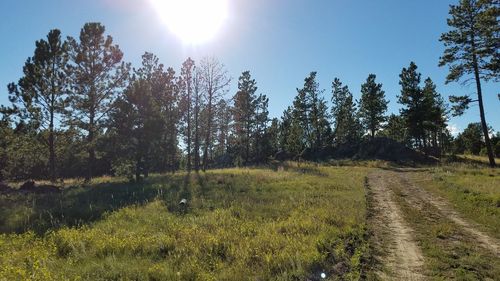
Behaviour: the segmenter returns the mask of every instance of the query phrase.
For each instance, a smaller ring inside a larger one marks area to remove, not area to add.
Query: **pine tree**
[[[86,177],[87,181],[91,179],[93,175],[94,164],[96,160],[96,139],[98,134],[104,126],[106,118],[107,118],[117,94],[122,91],[128,79],[128,75],[130,66],[122,62],[123,54],[117,45],[113,45],[113,40],[111,36],[105,36],[105,27],[99,23],[86,23],[80,33],[79,42],[73,38],[68,38],[71,62],[70,67],[70,72],[73,86],[70,97],[72,111],[70,117],[72,124],[87,132],[88,170]]]
[[[184,129],[183,131],[184,137],[184,141],[186,145],[187,163],[187,169],[189,173],[191,171],[192,163],[192,118],[193,96],[193,76],[195,71],[195,62],[189,57],[182,65],[181,74],[179,84],[179,90],[182,96],[181,101],[181,113],[184,125]]]
[[[436,86],[431,78],[427,78],[424,83],[422,90],[424,97],[424,128],[426,136],[426,140],[428,141],[428,146],[432,146],[434,149],[438,149],[443,142],[443,134],[447,127],[446,120],[447,119],[446,112],[446,108],[443,100],[440,94],[436,90]]]
[[[264,141],[262,155],[266,157],[267,158],[272,157],[277,154],[280,150],[280,122],[278,118],[273,118],[270,125],[266,130],[264,138]]]
[[[337,145],[340,145],[348,143],[357,142],[362,138],[361,125],[358,116],[355,102],[353,96],[348,87],[343,85],[341,81],[337,78],[335,78],[332,84],[332,116],[334,120],[334,129],[333,134]]]
[[[386,119],[385,114],[387,110],[388,101],[385,98],[385,93],[382,89],[382,84],[377,84],[375,80],[376,80],[376,75],[370,73],[365,83],[361,87],[360,114],[361,120],[364,126],[370,133],[371,138],[374,138],[377,131],[381,128],[382,124]]]
[[[387,122],[381,132],[381,135],[392,139],[396,141],[404,144],[408,144],[408,136],[407,132],[408,128],[407,128],[405,120],[402,116],[393,114],[392,114],[387,118]]]
[[[118,146],[115,152],[117,162],[134,162],[134,169],[136,180],[139,180],[141,175],[148,176],[150,170],[157,164],[156,170],[167,167],[171,171],[174,167],[177,154],[177,133],[175,129],[177,124],[177,88],[175,84],[175,74],[170,67],[165,71],[163,66],[155,55],[151,53],[145,53],[142,57],[142,66],[135,71],[132,81],[125,91],[116,101],[111,112],[111,127],[117,138],[116,142]]]
[[[235,137],[236,151],[237,153],[236,158],[243,160],[243,165],[248,165],[250,161],[252,136],[254,133],[254,128],[256,124],[257,96],[256,94],[257,88],[255,79],[252,79],[249,71],[245,71],[239,78],[238,85],[238,91],[233,98],[234,102],[233,113],[233,118],[234,122],[233,126],[233,130]]]
[[[303,149],[310,149],[313,154],[318,154],[321,150],[327,146],[330,136],[330,125],[328,121],[327,106],[322,96],[322,92],[319,88],[319,84],[316,80],[317,72],[311,72],[309,76],[304,79],[304,84],[303,88],[297,90],[297,96],[295,97],[292,115],[298,125],[302,127],[303,134],[300,139]]]
[[[266,131],[268,127],[269,119],[269,112],[268,108],[269,100],[267,96],[263,94],[260,94],[255,101],[255,112],[254,121],[255,125],[253,131],[252,137],[254,144],[254,149],[253,153],[255,162],[260,163],[266,160],[265,154],[263,154],[265,143],[266,142],[265,137]]]
[[[447,78],[447,83],[457,81],[463,78],[472,75],[476,85],[482,130],[486,145],[490,164],[493,168],[496,165],[493,151],[489,137],[483,102],[481,81],[487,81],[492,79],[497,82],[500,78],[500,53],[497,48],[500,44],[500,26],[497,19],[500,15],[500,5],[498,0],[460,0],[459,4],[450,6],[450,17],[447,22],[451,30],[441,35],[441,40],[446,48],[443,55],[440,59],[440,66],[449,66],[449,74]],[[462,96],[460,97],[450,97],[450,101],[458,103],[456,107],[458,115],[462,114],[473,100],[468,96]],[[471,78],[465,78],[464,83],[470,82]]]
[[[156,151],[154,151],[155,145],[159,145],[158,133],[162,127],[161,117],[159,108],[154,99],[152,93],[151,82],[142,78],[132,82],[123,95],[116,100],[111,113],[111,128],[116,135],[119,146],[115,148],[116,160],[119,166],[124,163],[133,162],[136,181],[140,180],[142,174],[146,175],[151,165],[150,161]]]
[[[50,178],[53,183],[56,179],[55,124],[55,119],[65,110],[65,104],[64,100],[68,89],[68,81],[66,73],[68,60],[68,43],[61,40],[61,32],[56,29],[49,31],[47,36],[47,40],[40,40],[36,42],[36,48],[33,56],[27,60],[23,69],[24,76],[19,80],[18,84],[11,83],[8,87],[10,96],[9,98],[13,105],[13,110],[19,113],[21,118],[29,118],[36,123],[43,130],[48,130],[48,138],[47,143],[49,150],[49,170]]]
[[[403,68],[400,77],[401,93],[398,102],[405,107],[401,109],[401,115],[404,119],[407,127],[409,136],[411,137],[415,145],[422,149],[426,144],[424,122],[426,114],[425,97],[420,86],[421,78],[421,74],[417,71],[418,67],[414,62],[411,62],[409,68]]]
[[[218,166],[223,167],[229,167],[232,163],[229,155],[230,135],[230,128],[232,120],[231,107],[230,102],[222,98],[218,103],[216,107],[215,122],[216,126],[216,142],[214,152],[214,157]]]

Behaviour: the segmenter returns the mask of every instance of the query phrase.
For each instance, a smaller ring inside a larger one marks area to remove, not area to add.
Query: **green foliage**
[[[409,67],[403,69],[400,75],[401,94],[399,97],[399,103],[404,106],[401,110],[401,116],[404,120],[408,138],[412,145],[437,156],[441,155],[440,151],[446,143],[447,117],[446,107],[441,96],[436,90],[436,86],[430,77],[424,81],[424,86],[420,87],[421,79],[421,73],[419,73],[417,65],[412,61]]]
[[[333,123],[334,127],[333,133],[336,145],[339,145],[354,142],[358,142],[362,136],[362,126],[358,117],[358,114],[355,102],[353,96],[348,87],[343,85],[339,78],[335,78],[332,84],[332,114],[334,121]]]
[[[385,91],[382,90],[382,84],[377,84],[375,80],[377,75],[370,74],[367,79],[365,83],[361,87],[361,97],[359,109],[360,118],[365,129],[369,131],[372,138],[374,137],[376,133],[380,128],[383,122],[386,120],[385,113],[387,110],[388,101],[385,98]]]
[[[177,139],[171,137],[171,133],[176,135],[175,125],[178,121],[177,92],[173,70],[164,71],[162,65],[158,63],[158,59],[152,53],[145,53],[143,57],[142,67],[137,70],[130,84],[123,94],[114,102],[110,116],[109,137],[114,146],[110,152],[118,163],[124,161],[134,161],[136,167],[134,173],[138,181],[141,175],[147,176],[150,170],[155,170],[155,163],[162,163],[166,166],[173,164],[165,156],[176,155]]]
[[[465,75],[464,84],[472,80],[470,77],[472,75],[476,85],[477,91],[477,99],[480,114],[482,130],[489,158],[490,166],[495,167],[494,152],[489,137],[487,124],[483,102],[481,80],[487,81],[489,80],[500,81],[500,55],[498,48],[500,41],[500,26],[497,21],[500,15],[500,8],[497,0],[460,0],[458,5],[450,5],[450,17],[448,20],[448,26],[452,29],[441,35],[441,40],[444,44],[446,48],[443,55],[440,59],[439,66],[449,66],[449,72],[446,83],[462,80]],[[472,101],[468,96],[458,97],[450,97],[450,102],[458,102],[454,107],[456,114],[462,114],[468,107]]]
[[[401,116],[404,118],[409,134],[417,147],[423,147],[424,140],[425,136],[423,124],[425,119],[424,95],[420,87],[421,75],[417,70],[417,65],[412,61],[408,69],[404,67],[400,75],[401,94],[399,97],[399,103],[405,107],[401,111]]]
[[[485,147],[484,140],[483,140],[481,124],[479,123],[470,123],[467,127],[463,132],[458,135],[455,141],[455,148],[454,152],[457,154],[462,154],[466,152],[474,155],[478,155],[483,147]]]
[[[8,85],[9,95],[9,99],[12,103],[12,111],[16,113],[22,121],[27,120],[38,129],[49,131],[44,136],[42,143],[48,146],[49,160],[49,172],[51,180],[55,181],[56,177],[55,130],[55,121],[65,110],[66,105],[65,101],[68,88],[67,74],[68,56],[68,43],[61,40],[61,32],[56,29],[50,31],[47,36],[47,40],[40,40],[36,42],[36,47],[33,57],[28,58],[23,69],[24,76],[20,79],[17,85],[13,83]]]
[[[319,88],[319,84],[316,80],[317,72],[311,72],[309,76],[305,78],[303,89],[297,89],[297,95],[294,100],[293,107],[291,115],[293,119],[292,125],[292,129],[298,138],[295,142],[296,146],[295,150],[301,150],[308,148],[315,154],[319,153],[323,149],[329,145],[331,132],[330,125],[328,121],[327,106],[322,96],[322,92]],[[301,129],[297,130],[299,126]]]
[[[458,81],[464,76],[473,74],[477,69],[481,79],[488,80],[493,78],[496,82],[500,77],[500,56],[498,52],[498,48],[500,27],[498,23],[498,17],[500,14],[500,9],[496,0],[460,0],[458,5],[451,5],[450,10],[450,17],[447,22],[451,30],[441,35],[441,40],[444,44],[446,48],[443,55],[440,59],[440,66],[449,66],[449,74],[447,78],[447,82]]]
[[[69,52],[71,60],[69,67],[71,75],[71,83],[72,87],[69,99],[71,108],[70,112],[70,123],[82,130],[87,132],[87,149],[89,154],[88,163],[88,173],[86,177],[89,179],[93,176],[93,166],[96,159],[95,145],[99,134],[104,127],[106,119],[118,92],[123,89],[128,78],[130,65],[126,64],[122,62],[123,54],[117,45],[113,45],[113,40],[111,36],[105,36],[105,27],[99,23],[88,23],[81,29],[79,41],[69,36],[68,41],[70,48]]]
[[[234,104],[232,109],[234,144],[235,157],[244,160],[244,165],[247,165],[251,162],[260,162],[263,160],[259,152],[263,151],[262,143],[263,135],[267,127],[268,119],[268,99],[264,94],[257,95],[257,86],[254,78],[253,80],[249,71],[245,71],[240,75],[238,83],[238,92],[233,96]]]
[[[380,132],[381,135],[392,139],[397,141],[401,143],[407,144],[408,143],[408,139],[406,123],[403,117],[399,115],[392,114],[387,118],[387,122],[384,127],[381,133]]]

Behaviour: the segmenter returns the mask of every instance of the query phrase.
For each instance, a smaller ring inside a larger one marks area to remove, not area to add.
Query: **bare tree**
[[[212,134],[212,129],[214,117],[214,107],[227,90],[231,80],[224,65],[215,58],[211,57],[209,58],[205,58],[201,61],[200,68],[200,73],[202,81],[202,88],[204,92],[206,102],[207,118],[206,122],[205,141],[203,157],[203,172],[208,168],[208,149],[211,143],[213,137]]]

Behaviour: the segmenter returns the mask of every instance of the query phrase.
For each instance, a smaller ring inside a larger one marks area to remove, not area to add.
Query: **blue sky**
[[[224,26],[210,42],[194,47],[185,45],[167,29],[148,0],[1,0],[0,8],[0,103],[8,103],[6,84],[19,79],[24,61],[33,54],[35,41],[46,36],[51,28],[60,28],[65,36],[77,36],[84,23],[92,21],[101,21],[125,54],[125,60],[138,65],[142,54],[146,51],[154,52],[165,65],[179,69],[182,62],[189,56],[197,60],[204,56],[215,56],[225,64],[233,80],[229,95],[234,94],[237,84],[237,78],[242,71],[249,69],[258,83],[259,91],[268,95],[270,99],[270,111],[272,116],[280,116],[283,110],[291,104],[297,88],[302,86],[303,80],[311,71],[317,71],[321,88],[325,89],[325,97],[329,99],[332,80],[337,76],[350,87],[355,97],[359,98],[360,85],[370,73],[375,73],[379,82],[383,83],[386,94],[390,101],[389,112],[398,112],[397,96],[400,92],[398,73],[412,61],[416,62],[424,78],[430,76],[438,86],[439,92],[447,99],[448,95],[458,95],[475,93],[474,87],[455,84],[444,85],[447,69],[436,66],[444,48],[438,40],[441,33],[447,30],[446,20],[449,6],[459,0],[421,0],[417,1],[381,0],[230,0],[229,17]],[[499,90],[498,83],[484,84],[486,114],[488,122],[496,131],[500,130],[500,102],[497,97]],[[469,123],[479,121],[478,106],[473,106],[464,116],[450,119],[450,123],[455,129],[462,130]]]

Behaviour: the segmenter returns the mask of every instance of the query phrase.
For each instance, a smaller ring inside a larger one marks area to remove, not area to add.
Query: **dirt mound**
[[[400,163],[408,163],[432,164],[437,162],[436,159],[425,155],[406,146],[392,139],[388,138],[379,137],[371,140],[367,140],[357,144],[347,144],[337,148],[334,154],[334,158],[351,158],[355,160],[382,160]]]
[[[28,181],[24,183],[23,183],[19,189],[20,192],[27,193],[47,194],[48,193],[57,193],[61,191],[58,187],[50,185],[38,185],[33,181]]]

